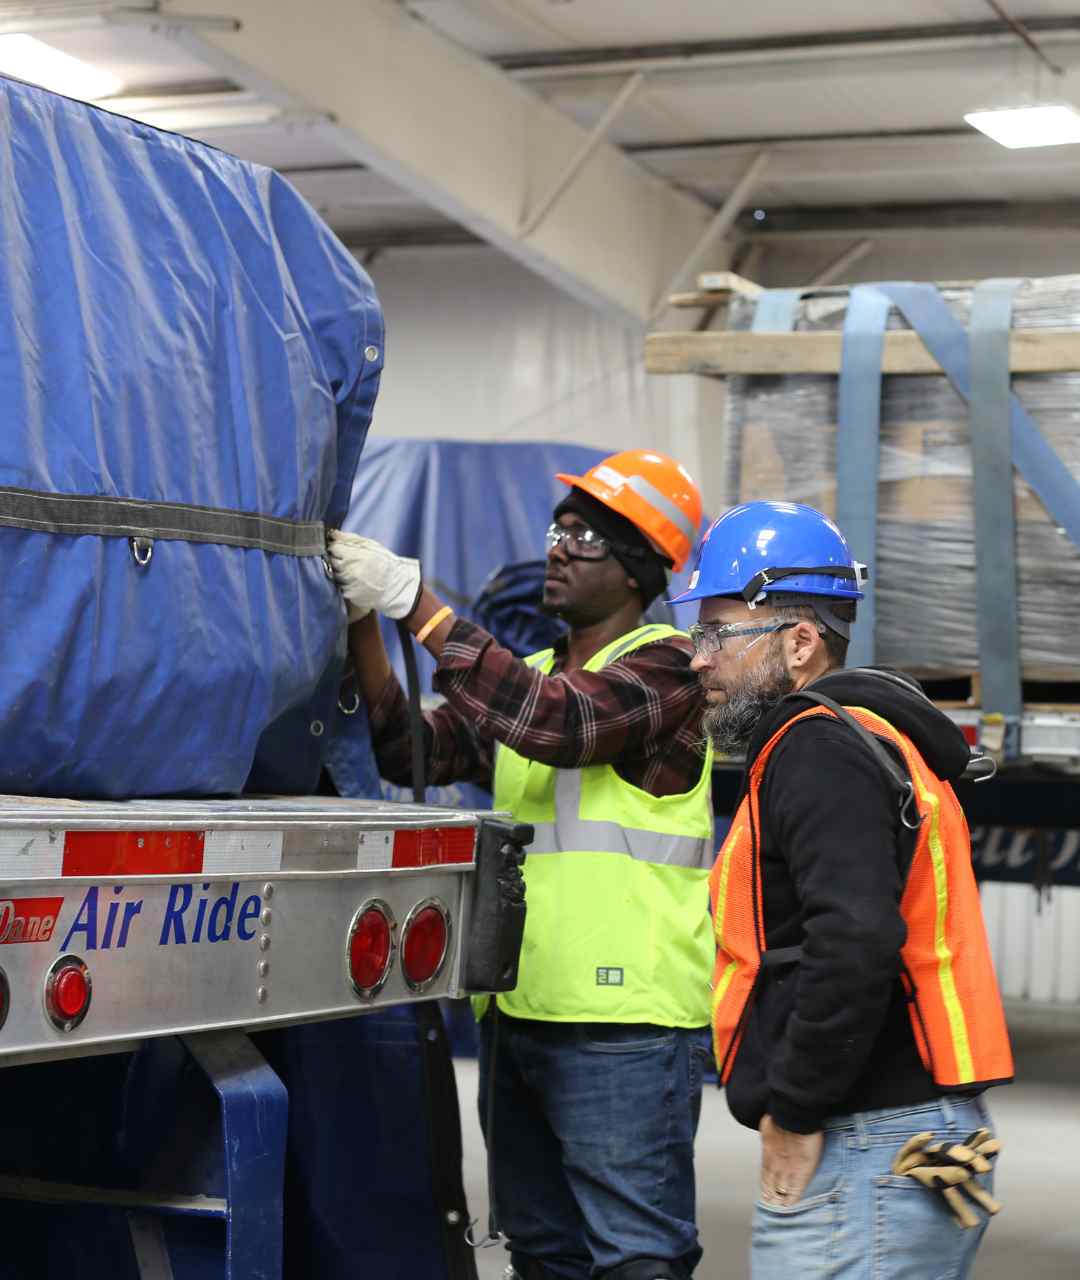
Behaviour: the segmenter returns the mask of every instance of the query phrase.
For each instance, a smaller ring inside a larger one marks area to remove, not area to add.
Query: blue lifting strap
[[[1013,298],[1019,279],[998,279],[980,282],[972,297],[970,328],[971,390],[969,405],[969,423],[974,477],[977,622],[983,709],[1005,717],[1004,754],[1009,758],[1019,753],[1019,725],[1023,702],[1017,610],[1005,604],[1017,598],[1016,525],[1013,493],[1009,350]]]
[[[1080,486],[1014,395],[1010,394],[1010,415],[1013,464],[1042,503],[1053,520],[1076,546],[1080,548]],[[935,286],[926,284],[890,283],[877,286],[891,298],[943,369],[953,386],[967,402],[971,396],[971,380],[968,336],[963,326],[954,317]]]
[[[1001,380],[1008,377],[1008,333],[989,338],[984,331],[1003,328],[1003,293],[1012,293],[1006,284],[990,284],[979,300],[979,337],[969,347],[968,336],[933,285],[905,284],[881,285],[944,370],[953,386],[972,408],[973,440],[990,432],[990,439],[981,439],[974,457],[977,470],[991,452],[996,396],[1001,395]],[[1008,393],[1009,431],[1012,463],[1045,507],[1050,517],[1076,546],[1080,548],[1080,486],[1013,393]],[[1018,645],[1014,636],[1016,666],[1010,671],[1007,663],[1015,660],[999,652],[1000,662],[991,657],[990,675],[1002,685],[994,688],[991,696],[1004,702],[994,706],[984,690],[984,708],[1006,716],[1005,756],[1014,755],[1018,749],[1018,719],[1020,712]],[[978,582],[980,647],[996,613],[1015,612],[1015,595],[991,597],[990,592],[1007,588],[993,579]],[[989,507],[990,498],[979,490],[996,481],[980,475],[976,492],[979,540],[1012,506],[1011,482],[1004,510]],[[997,362],[989,383],[974,389],[973,378],[984,379],[991,360]],[[1015,548],[1010,589],[1015,593]],[[1010,643],[995,633],[993,642]],[[983,605],[984,590],[990,603]]]
[[[857,557],[869,568],[869,581],[852,630],[848,662],[854,666],[872,665],[874,658],[876,554],[880,422],[884,333],[891,305],[887,295],[871,284],[852,287],[844,324],[841,369],[838,390],[838,424],[836,444],[836,520]]]
[[[779,289],[765,291],[758,297],[751,328],[753,332],[793,332],[799,304],[807,289]]]

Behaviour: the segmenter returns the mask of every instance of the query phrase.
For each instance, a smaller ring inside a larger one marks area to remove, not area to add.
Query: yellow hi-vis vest
[[[653,1023],[666,1026],[702,1027],[710,1021],[710,982],[715,950],[708,903],[708,874],[714,858],[711,798],[711,747],[703,746],[701,771],[691,791],[658,798],[627,782],[607,763],[569,771],[530,761],[500,744],[496,752],[494,807],[536,828],[524,865],[527,913],[517,988],[497,996],[499,1010],[513,1016],[561,1022]],[[648,625],[624,635],[593,656],[584,667],[594,672],[637,648],[681,633],[668,626]],[[531,665],[550,674],[555,656],[550,648],[525,659]],[[487,996],[474,1002],[478,1018],[487,1009]]]

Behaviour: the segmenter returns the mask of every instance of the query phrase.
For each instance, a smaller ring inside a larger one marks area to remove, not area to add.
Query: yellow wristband
[[[431,634],[444,620],[453,615],[453,608],[449,605],[443,605],[415,634],[415,640],[422,645]]]

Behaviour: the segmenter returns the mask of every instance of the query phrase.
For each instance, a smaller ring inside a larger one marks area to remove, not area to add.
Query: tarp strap
[[[71,536],[136,537],[238,546],[294,556],[321,556],[325,554],[325,530],[321,521],[306,522],[248,512],[175,503],[162,503],[126,498],[49,493],[10,487],[0,487],[0,525]]]
[[[1076,546],[1080,548],[1080,485],[1021,405],[1015,394],[1010,394],[1010,415],[1013,464],[1042,503],[1053,521]],[[966,330],[954,316],[933,284],[889,283],[876,286],[890,297],[945,372],[952,385],[967,402],[972,397],[968,336]]]
[[[859,603],[849,645],[848,660],[854,666],[870,665],[874,662],[877,566],[876,553],[883,343],[891,303],[888,297],[872,285],[857,285],[851,291],[843,331],[841,371],[838,388],[838,425],[836,443],[836,518],[856,556],[868,566],[869,578],[864,599]]]
[[[977,630],[984,711],[1005,716],[1004,756],[1011,758],[1019,753],[1019,726],[1023,703],[1017,610],[1004,604],[1017,598],[1016,527],[1012,464],[1009,347],[1014,292],[1021,281],[1017,279],[991,279],[977,284],[972,297],[970,326],[971,392],[969,403],[969,428],[973,461],[975,526]]]
[[[764,291],[757,299],[751,327],[753,332],[793,332],[800,302],[807,289],[779,289]]]

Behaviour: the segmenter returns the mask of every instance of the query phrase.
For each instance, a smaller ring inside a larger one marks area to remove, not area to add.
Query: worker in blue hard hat
[[[761,1185],[751,1240],[752,1280],[896,1279],[914,1275],[967,1276],[989,1216],[1000,1208],[991,1197],[992,1160],[999,1147],[981,1094],[1012,1076],[1010,1047],[979,906],[966,824],[951,785],[969,763],[969,750],[960,730],[906,676],[872,668],[843,669],[866,577],[838,527],[820,511],[793,503],[753,502],[732,509],[714,523],[703,542],[689,589],[676,599],[701,601],[692,661],[709,703],[704,725],[718,751],[746,754],[744,794],[709,881],[718,950],[712,1004],[714,1050],[732,1114],[761,1135]]]

